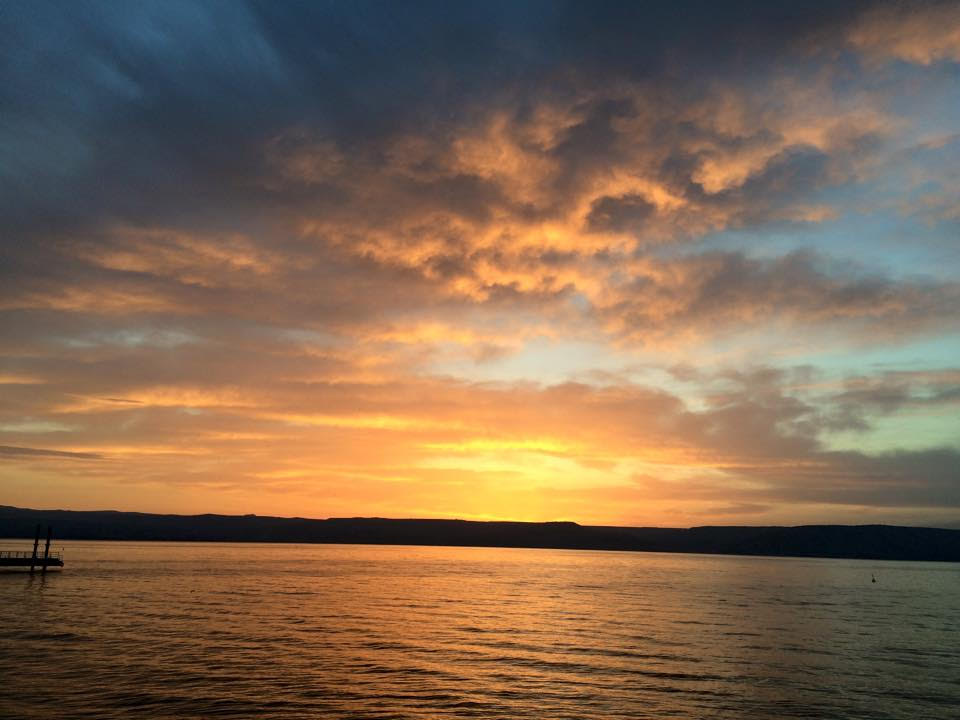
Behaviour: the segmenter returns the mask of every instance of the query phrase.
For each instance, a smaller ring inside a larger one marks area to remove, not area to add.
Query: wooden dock
[[[32,551],[20,550],[0,550],[0,568],[29,568],[32,574],[38,566],[44,574],[49,567],[64,567],[63,556],[61,552],[51,552],[50,547],[52,536],[52,527],[48,526],[46,541],[42,556],[38,553],[40,537],[41,526],[37,525],[36,534]]]
[[[46,557],[34,555],[31,551],[22,551],[0,550],[0,567],[37,567],[44,569],[47,567],[63,567],[63,562],[62,553],[58,552],[50,552]]]

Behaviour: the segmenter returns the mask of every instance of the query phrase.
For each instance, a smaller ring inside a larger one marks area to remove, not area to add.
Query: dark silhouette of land
[[[709,526],[686,529],[586,526],[571,522],[548,522],[544,523],[364,518],[305,519],[249,515],[235,516],[209,514],[188,516],[106,511],[35,510],[0,505],[0,537],[33,538],[37,523],[52,524],[59,539],[112,540],[383,544],[588,549],[700,553],[716,554],[939,561],[960,562],[960,530],[878,525],[849,526],[829,525],[751,527]]]

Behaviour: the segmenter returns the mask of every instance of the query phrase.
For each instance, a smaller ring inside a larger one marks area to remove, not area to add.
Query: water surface
[[[65,570],[31,577],[24,573],[0,573],[0,718],[411,718],[957,718],[960,706],[960,565],[946,564],[547,550],[370,546],[67,542]]]

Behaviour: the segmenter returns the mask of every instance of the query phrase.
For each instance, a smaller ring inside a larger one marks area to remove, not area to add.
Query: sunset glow
[[[889,523],[960,527],[960,5],[843,3],[817,14],[740,8],[648,19],[643,4],[540,3],[291,5],[239,2],[183,5],[10,3],[0,15],[6,46],[0,72],[0,214],[0,504],[28,507],[329,517],[356,516],[574,521],[602,525]]]

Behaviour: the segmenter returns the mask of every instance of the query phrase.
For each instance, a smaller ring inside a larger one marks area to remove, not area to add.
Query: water
[[[960,565],[514,549],[156,543],[64,543],[67,569],[42,576],[0,573],[0,718],[19,718],[596,718],[956,718],[960,713]]]

